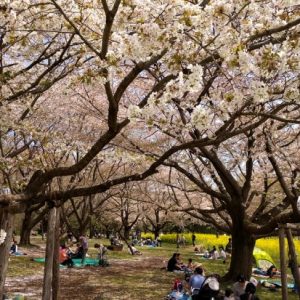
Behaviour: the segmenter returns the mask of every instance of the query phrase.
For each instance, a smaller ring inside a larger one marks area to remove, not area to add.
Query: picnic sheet
[[[261,280],[259,281],[264,287],[263,283],[266,283],[271,285],[275,285],[277,287],[281,288],[282,284],[281,281],[265,280]],[[288,283],[287,286],[288,289],[292,289],[294,288],[294,284],[292,283]],[[265,287],[268,287],[268,285],[266,286],[265,284]]]
[[[72,260],[74,263],[74,267],[79,267],[83,266],[83,265],[87,266],[99,266],[99,260],[97,259],[90,258],[86,258],[82,266],[81,260],[82,259],[72,259]],[[33,260],[40,263],[44,263],[45,262],[45,258],[34,258]]]

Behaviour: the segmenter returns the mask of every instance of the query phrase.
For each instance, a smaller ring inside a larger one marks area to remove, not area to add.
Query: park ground
[[[60,299],[64,299],[109,300],[113,299],[120,300],[126,299],[137,300],[145,299],[150,300],[155,300],[164,299],[170,290],[176,277],[182,279],[183,275],[168,272],[163,268],[166,262],[173,252],[177,251],[176,245],[164,243],[162,247],[152,248],[147,246],[141,247],[137,247],[144,253],[140,256],[131,256],[125,248],[122,252],[115,252],[109,251],[109,257],[110,267],[104,267],[64,268],[60,270]],[[45,244],[40,238],[34,238],[31,242],[37,246],[21,249],[28,255],[19,257],[10,257],[8,276],[6,282],[6,293],[12,298],[18,295],[23,295],[25,299],[41,299],[43,274],[43,264],[32,261],[32,258],[39,257],[44,257]],[[229,265],[228,261],[225,265],[221,261],[203,260],[194,255],[192,245],[187,245],[179,249],[185,262],[190,256],[194,261],[202,264],[207,274],[214,273],[224,275]],[[272,292],[262,287],[258,287],[258,294],[261,299],[281,299],[281,293],[280,289]],[[89,252],[91,257],[96,257],[96,252],[92,245],[100,240],[90,240],[90,248]],[[288,296],[290,300],[299,299],[291,291]],[[273,257],[277,263],[280,256],[273,253]],[[222,284],[222,290],[231,285],[229,284]],[[108,244],[108,240],[101,240],[104,244]],[[273,243],[270,239],[269,243]]]

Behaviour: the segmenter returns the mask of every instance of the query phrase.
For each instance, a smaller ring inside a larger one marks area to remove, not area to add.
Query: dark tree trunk
[[[30,238],[32,227],[31,225],[32,213],[31,211],[25,211],[25,215],[22,224],[20,236],[20,242],[19,244],[23,246],[29,246],[30,244]]]
[[[123,231],[124,233],[124,239],[128,240],[130,235],[130,232],[131,228],[129,227],[124,227]]]
[[[55,242],[55,237],[56,217],[57,211],[56,207],[55,207],[50,210],[50,211],[48,219],[47,242],[46,247],[46,257],[44,271],[43,292],[42,296],[42,300],[48,300],[52,299],[52,291],[53,285],[52,287],[53,277],[53,264],[54,260]]]
[[[52,300],[58,300],[59,298],[60,281],[59,270],[59,259],[60,239],[60,216],[61,208],[57,208],[56,222],[55,227],[55,241],[53,259],[53,272],[52,291]]]
[[[228,273],[223,278],[225,281],[230,280],[235,280],[238,275],[242,274],[248,279],[250,278],[252,271],[253,256],[253,252],[255,245],[255,238],[243,228],[242,223],[241,226],[234,226],[232,233],[232,254],[230,266]]]
[[[154,231],[154,239],[157,239],[159,237],[160,229],[161,228],[155,228]]]
[[[94,225],[93,225],[91,221],[89,223],[89,238],[92,239],[95,235]]]
[[[11,243],[13,231],[13,215],[12,215],[5,210],[4,209],[0,209],[0,229],[2,229],[7,233],[6,237],[4,241],[5,242],[0,245],[0,299],[3,299],[4,289],[5,282],[8,265],[9,251]]]

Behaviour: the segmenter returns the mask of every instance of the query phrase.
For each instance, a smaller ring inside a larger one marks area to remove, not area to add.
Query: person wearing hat
[[[245,293],[245,290],[246,286],[248,283],[245,278],[244,275],[240,274],[237,278],[237,280],[233,285],[234,299],[236,300],[240,300],[240,296]]]

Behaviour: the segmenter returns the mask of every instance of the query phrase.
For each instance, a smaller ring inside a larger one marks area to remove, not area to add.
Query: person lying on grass
[[[128,245],[128,250],[130,254],[135,255],[142,255],[142,253],[136,248],[132,245],[130,245],[129,247]]]

